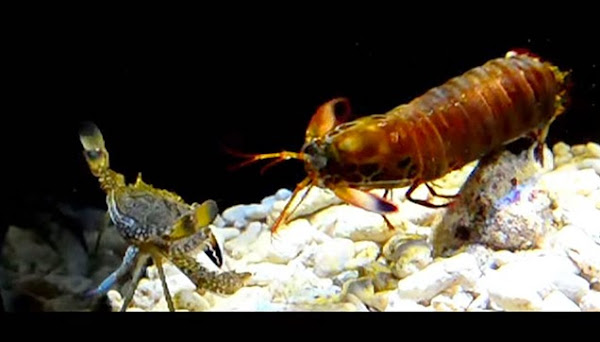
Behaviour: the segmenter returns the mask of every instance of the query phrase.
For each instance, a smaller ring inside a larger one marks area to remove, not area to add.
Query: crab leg
[[[102,295],[108,292],[112,286],[130,270],[135,262],[139,255],[139,251],[138,247],[134,246],[130,246],[126,251],[125,255],[120,266],[106,278],[102,282],[97,288],[88,291],[83,295],[86,297],[91,297],[95,296]]]
[[[168,305],[169,311],[174,312],[175,310],[171,295],[167,284],[163,266],[162,261],[162,256],[156,252],[152,252],[152,259],[158,270],[159,277],[163,288],[163,292]]]
[[[120,311],[125,312],[131,301],[138,283],[142,276],[143,271],[146,263],[150,255],[146,253],[141,253],[137,259],[137,260],[131,281],[130,286],[126,289],[125,294],[123,297],[124,301]]]

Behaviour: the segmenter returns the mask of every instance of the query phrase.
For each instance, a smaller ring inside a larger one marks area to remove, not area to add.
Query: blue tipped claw
[[[90,298],[106,294],[114,285],[116,282],[126,274],[127,274],[134,264],[139,255],[139,249],[135,246],[130,246],[126,251],[125,255],[120,266],[113,272],[107,277],[103,280],[99,286],[93,289],[86,291],[83,295],[84,298]]]

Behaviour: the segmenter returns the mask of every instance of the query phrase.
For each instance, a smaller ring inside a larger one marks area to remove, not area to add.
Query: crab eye
[[[85,151],[85,156],[91,160],[97,160],[101,158],[102,156],[102,151],[100,150],[87,150],[89,151]]]

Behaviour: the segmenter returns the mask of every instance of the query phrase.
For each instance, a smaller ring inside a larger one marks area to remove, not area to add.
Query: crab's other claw
[[[109,156],[107,152],[102,134],[96,125],[91,122],[83,122],[79,130],[80,141],[84,149],[84,155],[92,173],[96,176],[100,176],[105,171],[109,169]]]
[[[200,205],[195,207],[193,212],[189,215],[184,216],[176,223],[172,233],[168,236],[172,240],[176,240],[190,236],[194,234],[210,224],[211,224],[218,214],[218,207],[215,201],[211,200],[207,200]]]
[[[223,257],[221,251],[221,249],[215,236],[210,231],[209,238],[205,241],[204,250],[205,253],[213,263],[219,267],[221,267],[223,263]]]
[[[179,268],[197,287],[197,291],[202,294],[207,290],[213,291],[220,294],[232,294],[244,286],[245,284],[252,275],[251,273],[244,272],[240,273],[232,271],[226,272],[219,274],[210,271],[202,266],[192,257],[188,255],[180,253],[169,256],[169,260]]]
[[[168,241],[175,241],[191,237],[198,233],[202,238],[206,237],[206,241],[204,241],[204,251],[214,264],[221,268],[223,262],[223,258],[220,247],[216,238],[208,226],[214,221],[218,213],[218,208],[216,202],[212,200],[208,200],[199,205],[194,205],[194,211],[190,214],[182,217],[176,222],[172,232],[168,237]]]

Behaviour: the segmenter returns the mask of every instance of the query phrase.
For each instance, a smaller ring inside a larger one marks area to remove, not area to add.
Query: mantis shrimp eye
[[[315,143],[313,142],[311,142],[304,147],[303,152],[306,155],[313,156],[317,154],[318,153],[318,149]]]
[[[316,142],[311,142],[307,144],[303,150],[303,153],[313,166],[317,169],[321,169],[325,167],[327,163],[327,158],[323,149],[319,146],[318,146]]]

